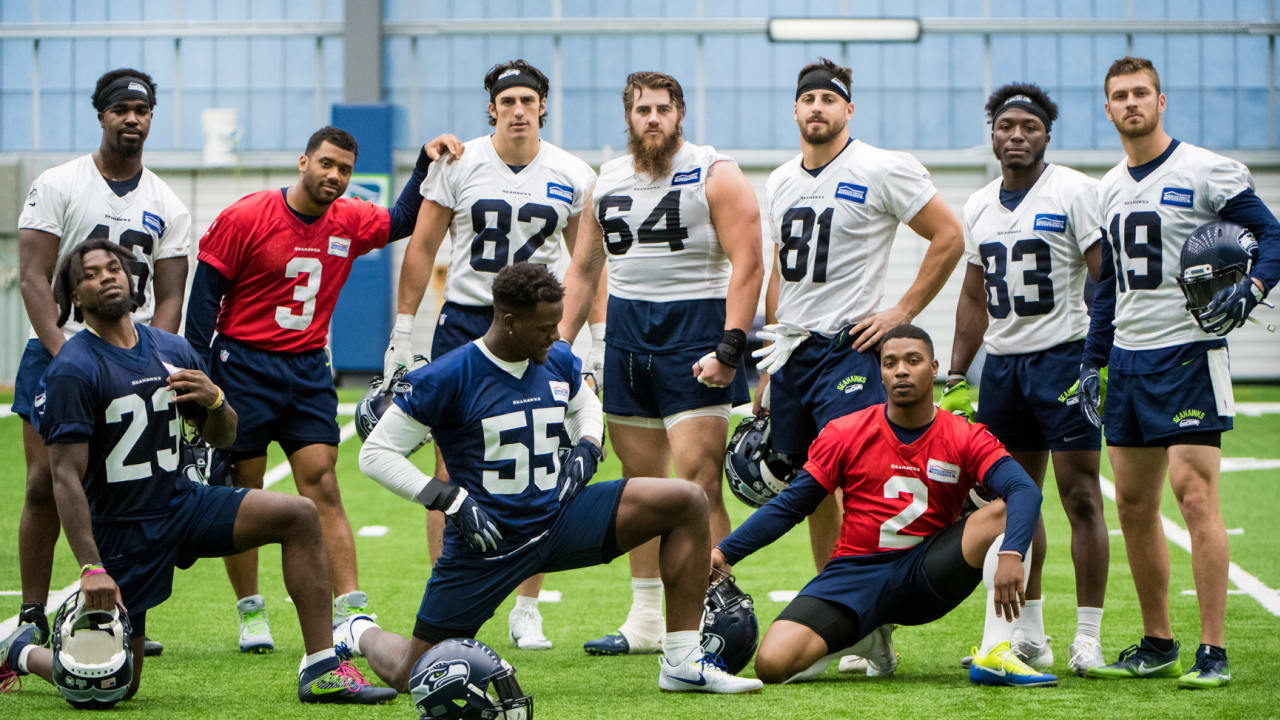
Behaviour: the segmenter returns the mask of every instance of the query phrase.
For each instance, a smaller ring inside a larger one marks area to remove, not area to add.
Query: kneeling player
[[[936,620],[958,606],[983,579],[992,587],[998,612],[1009,620],[1018,614],[1025,587],[1025,558],[1038,518],[1041,495],[1036,486],[985,427],[937,410],[932,401],[932,386],[938,367],[929,335],[913,325],[901,325],[885,334],[880,349],[880,371],[890,400],[829,422],[810,448],[808,462],[788,487],[712,550],[712,567],[723,570],[777,539],[815,509],[835,488],[843,489],[845,514],[834,556],[769,628],[756,657],[756,676],[770,683],[813,679],[834,659],[850,651],[867,658],[883,674],[892,673],[896,663],[887,624],[919,625]],[[975,658],[971,680],[987,684],[1038,685],[1056,683],[1053,675],[1040,675],[1018,660],[1005,642],[987,655]],[[969,489],[980,483],[1002,499],[955,523]],[[983,567],[990,547],[998,542],[998,550]]]
[[[601,458],[602,412],[593,392],[582,384],[580,366],[567,343],[558,343],[563,289],[546,266],[522,262],[502,268],[493,283],[494,319],[484,336],[405,376],[411,388],[397,396],[366,441],[360,455],[361,469],[397,495],[444,512],[449,520],[443,551],[431,574],[411,639],[384,631],[367,616],[355,616],[337,631],[352,651],[363,654],[376,674],[403,692],[415,661],[436,643],[449,638],[472,638],[501,602],[524,579],[534,574],[601,564],[651,539],[660,538],[660,566],[669,611],[658,686],[667,691],[742,692],[759,690],[761,681],[734,677],[703,657],[698,627],[707,584],[705,558],[710,546],[706,496],[698,486],[677,479],[632,478],[586,486]],[[427,440],[432,433],[451,472],[451,485],[425,475],[405,458]],[[561,464],[557,451],[561,427],[576,444]]]
[[[310,500],[257,490],[197,485],[181,472],[178,449],[181,417],[194,423],[208,442],[224,449],[236,438],[237,416],[205,372],[203,362],[184,338],[133,322],[130,267],[134,255],[107,240],[89,240],[71,252],[60,269],[54,287],[62,326],[74,309],[88,328],[69,339],[47,369],[37,399],[37,425],[49,449],[56,503],[69,545],[82,567],[79,591],[88,610],[123,607],[129,616],[134,670],[126,699],[136,693],[141,678],[146,612],[170,596],[174,567],[188,568],[199,557],[225,556],[269,543],[281,543],[285,584],[297,608],[307,653],[297,687],[300,701],[370,703],[393,700],[396,691],[369,686],[350,663],[338,660],[331,645],[330,580],[317,512]],[[0,675],[34,673],[53,683],[53,652],[34,644],[35,625],[22,625],[0,644]]]

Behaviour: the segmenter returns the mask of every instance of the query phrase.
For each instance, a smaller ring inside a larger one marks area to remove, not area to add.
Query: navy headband
[[[147,82],[138,76],[125,75],[113,80],[100,94],[101,105],[96,109],[103,111],[117,104],[130,101],[141,100],[147,103],[149,107],[154,107],[155,99]]]
[[[840,96],[847,102],[851,101],[850,91],[847,85],[832,72],[820,67],[809,71],[802,76],[798,82],[795,99],[799,99],[802,94],[815,90],[826,90],[834,92]]]
[[[532,89],[542,97],[544,90],[542,84],[536,76],[526,71],[513,67],[501,73],[490,90],[490,97],[491,103],[502,92],[512,87],[522,86]]]
[[[993,125],[1002,113],[1013,108],[1020,108],[1025,110],[1040,119],[1048,133],[1051,127],[1051,122],[1046,111],[1042,106],[1027,95],[1018,94],[1010,97],[993,113],[991,122]]]

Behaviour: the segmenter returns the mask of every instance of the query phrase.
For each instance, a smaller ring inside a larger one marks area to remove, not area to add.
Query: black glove
[[[459,486],[455,486],[443,497],[442,510],[448,519],[470,547],[482,553],[495,551],[503,536],[487,513],[470,497],[466,490]]]
[[[584,438],[563,457],[558,482],[560,489],[559,502],[563,507],[576,496],[595,474],[598,464],[603,458],[603,452],[593,441]]]
[[[1263,292],[1249,275],[1245,277],[1235,284],[1220,290],[1201,314],[1201,324],[1206,331],[1223,337],[1245,323],[1251,312],[1263,299]]]

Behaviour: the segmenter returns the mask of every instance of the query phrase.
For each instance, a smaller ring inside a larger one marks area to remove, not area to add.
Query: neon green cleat
[[[1178,643],[1175,642],[1172,651],[1162,652],[1150,646],[1144,640],[1142,643],[1130,646],[1120,653],[1119,659],[1114,663],[1100,667],[1093,667],[1085,669],[1085,677],[1095,679],[1172,678],[1182,675],[1178,652]]]
[[[1008,641],[996,645],[987,655],[980,655],[977,647],[972,649],[973,657],[969,670],[969,680],[976,685],[1026,687],[1057,686],[1057,677],[1051,674],[1038,672],[1017,657],[1011,649]]]

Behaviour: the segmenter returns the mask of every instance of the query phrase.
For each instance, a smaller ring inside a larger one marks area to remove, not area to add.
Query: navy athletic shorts
[[[491,325],[494,311],[492,306],[468,306],[446,301],[441,307],[432,341],[430,359],[434,361],[446,353],[485,335]]]
[[[771,446],[776,451],[793,455],[793,463],[807,456],[808,448],[826,424],[832,420],[887,400],[880,373],[878,358],[874,352],[859,352],[853,349],[850,335],[847,329],[832,338],[814,334],[797,346],[784,365],[770,379]]]
[[[12,412],[32,424],[35,417],[34,402],[42,375],[52,361],[53,358],[38,338],[30,338],[24,348],[15,380],[14,399],[12,406]]]
[[[1079,407],[1078,395],[1063,399],[1063,395],[1078,379],[1084,341],[1073,341],[1038,352],[1012,355],[988,355],[982,372],[976,421],[984,424],[1010,450],[1100,450],[1102,432],[1090,424]]]
[[[1156,372],[1133,374],[1110,369],[1103,416],[1105,433],[1109,446],[1158,447],[1171,444],[1169,440],[1182,435],[1204,435],[1232,430],[1234,406],[1225,348],[1217,348],[1194,356],[1181,364]]]

